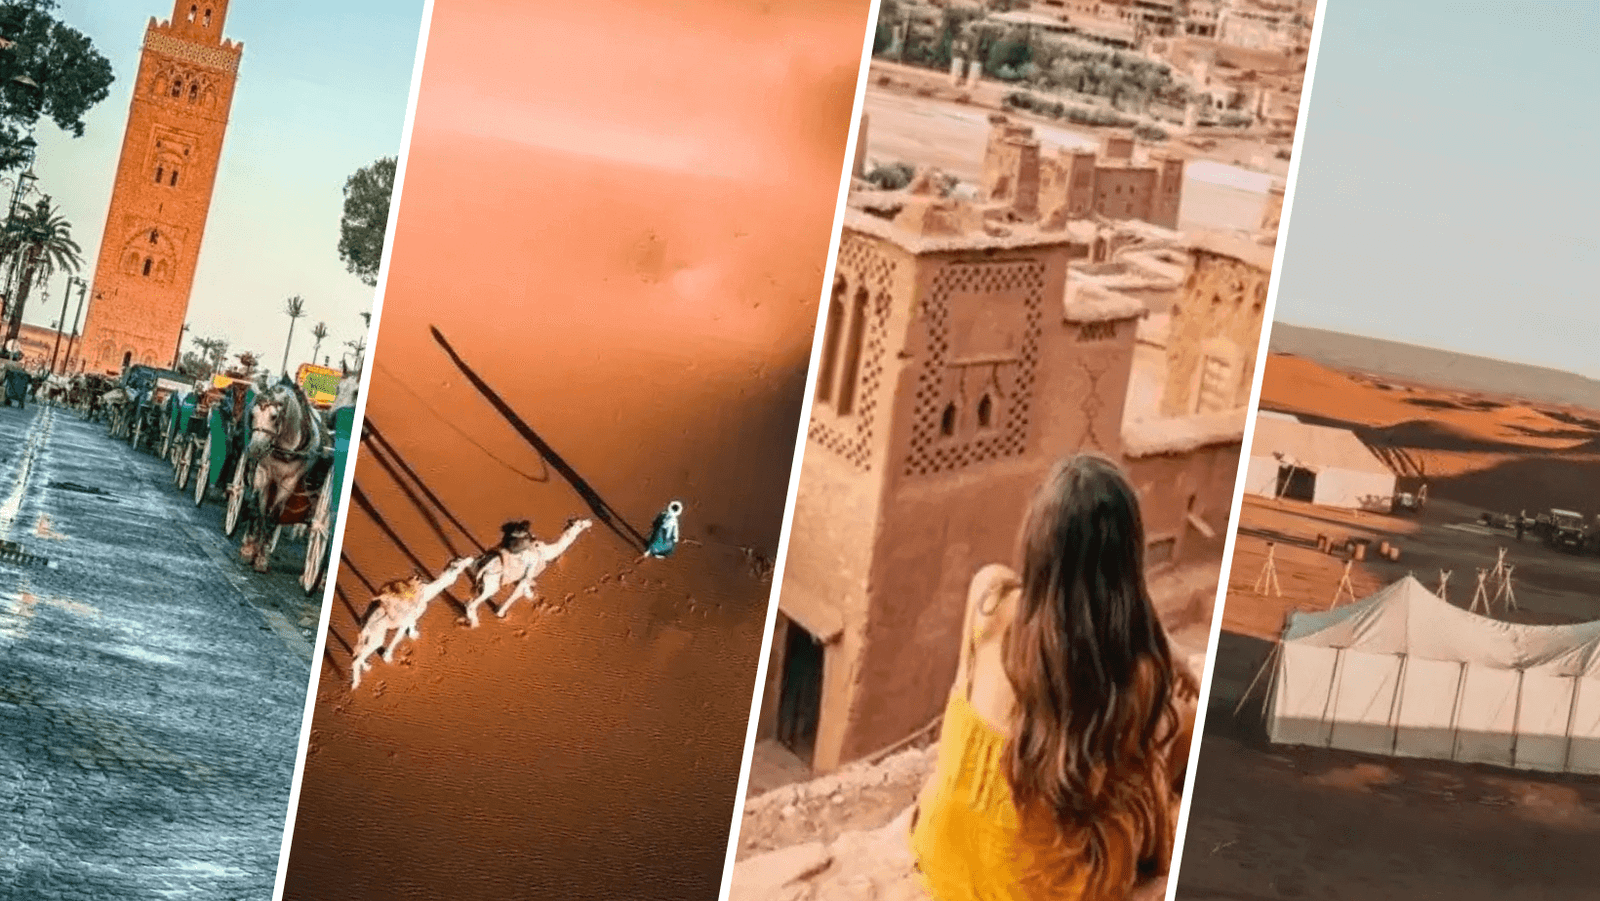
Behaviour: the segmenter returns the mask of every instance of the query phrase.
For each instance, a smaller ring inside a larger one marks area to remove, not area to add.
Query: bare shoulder
[[[1007,608],[1005,602],[1019,583],[1018,575],[1010,568],[1001,564],[990,564],[980,569],[971,582],[967,600],[967,620],[969,630],[980,632],[987,631],[986,626]]]

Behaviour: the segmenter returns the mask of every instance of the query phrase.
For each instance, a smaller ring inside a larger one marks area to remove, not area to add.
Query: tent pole
[[[1273,678],[1267,682],[1265,690],[1261,714],[1262,726],[1268,730],[1270,736],[1269,713],[1276,696],[1277,686],[1277,679]],[[1281,638],[1280,643],[1273,651],[1273,672],[1275,676],[1281,669],[1282,655]]]
[[[1248,698],[1262,677],[1273,664],[1281,649],[1282,643],[1281,637],[1279,642],[1274,645],[1268,656],[1246,689],[1234,711],[1234,716],[1237,717],[1242,710]]]
[[[1516,766],[1518,743],[1520,728],[1521,703],[1525,676],[1525,670],[1519,669],[1516,699],[1514,711],[1510,761],[1512,768]]]
[[[1566,730],[1566,739],[1563,763],[1563,772],[1570,772],[1571,764],[1571,753],[1573,745],[1573,730],[1578,702],[1581,690],[1582,674],[1573,676],[1574,683]]]
[[[1453,762],[1458,758],[1460,729],[1459,722],[1459,716],[1464,695],[1465,683],[1465,677],[1467,669],[1467,662],[1461,662],[1456,696],[1453,708],[1451,724],[1452,734],[1452,749],[1450,758]]]
[[[1390,722],[1394,729],[1394,734],[1391,747],[1391,757],[1397,753],[1398,743],[1398,714],[1403,704],[1403,695],[1409,655],[1405,653],[1400,653],[1400,665],[1396,688],[1395,697],[1391,707]]]
[[[1328,726],[1327,747],[1333,748],[1333,734],[1335,726],[1333,719],[1337,709],[1337,703],[1342,685],[1342,674],[1345,648],[1337,648],[1328,701],[1325,705],[1323,720]]]

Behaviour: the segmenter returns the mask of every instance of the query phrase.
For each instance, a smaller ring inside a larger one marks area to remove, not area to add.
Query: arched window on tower
[[[941,417],[940,432],[942,437],[948,438],[954,436],[957,419],[957,409],[954,403],[950,403],[945,407]]]
[[[149,243],[154,244],[158,243],[158,230],[152,229],[149,235]]]
[[[852,305],[849,329],[839,376],[837,410],[840,415],[850,415],[854,411],[869,299],[867,289],[863,286],[856,291]]]
[[[836,278],[827,313],[816,391],[816,399],[825,403],[832,400],[840,336],[848,313],[845,303],[847,284],[843,278]]]
[[[165,174],[164,166],[158,165],[155,174],[155,183],[159,184],[163,181]]]
[[[142,276],[150,276],[153,262],[152,258],[147,257],[144,261],[142,269]]]
[[[211,26],[212,18],[212,10],[208,8],[204,14],[204,26],[208,28]]]
[[[993,412],[993,402],[990,396],[986,393],[981,398],[977,408],[977,415],[978,427],[981,429],[987,429],[992,426]]]
[[[176,98],[180,97],[182,93],[183,83],[181,77],[173,81],[170,91],[172,97]]]
[[[169,186],[175,186],[178,184],[179,172],[175,166],[170,175]]]
[[[191,83],[189,91],[189,102],[194,103],[198,101],[199,97],[199,87],[198,83]]]

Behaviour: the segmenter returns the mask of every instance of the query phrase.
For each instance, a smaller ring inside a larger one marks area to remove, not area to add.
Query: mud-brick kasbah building
[[[975,571],[990,562],[1012,562],[1025,506],[1053,463],[1081,448],[1122,460],[1142,493],[1151,576],[1201,571],[1209,603],[1237,472],[1252,365],[1260,334],[1276,231],[1185,236],[1140,222],[1070,215],[1071,195],[1051,196],[1031,134],[999,118],[989,150],[985,191],[976,203],[945,196],[928,172],[903,191],[853,190],[839,251],[759,728],[761,738],[779,740],[818,773],[876,753],[920,731],[941,713],[957,666],[966,590]],[[1124,293],[1100,272],[1140,253],[1179,261],[1166,293]],[[1270,198],[1262,226],[1276,218]]]
[[[177,356],[210,206],[244,45],[223,37],[228,0],[178,0],[169,21],[151,19],[147,27],[112,197],[92,286],[79,358],[85,370],[115,373],[132,363],[167,367]]]

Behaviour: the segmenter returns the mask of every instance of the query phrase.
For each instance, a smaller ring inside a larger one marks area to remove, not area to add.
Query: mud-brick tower
[[[95,273],[83,339],[84,369],[116,373],[129,363],[168,366],[176,354],[189,303],[244,46],[222,36],[229,0],[178,0],[170,22],[151,19],[147,27],[117,173]]]
[[[979,567],[1011,560],[1026,505],[1051,466],[1072,450],[1093,447],[1117,459],[1140,305],[1125,298],[1068,304],[1064,291],[1075,243],[1067,231],[1028,224],[1026,212],[1037,208],[1037,181],[1026,178],[1012,186],[1012,224],[1001,226],[992,211],[934,197],[911,198],[892,220],[851,209],[842,235],[793,522],[760,734],[780,740],[822,773],[884,748],[930,722],[942,710],[955,672],[966,590]],[[1013,149],[1028,158],[1032,149],[1024,139]]]
[[[1177,301],[1171,306],[1167,345],[1167,379],[1162,396],[1162,416],[1177,417],[1225,412],[1248,406],[1273,261],[1275,236],[1269,232],[1250,236],[1221,233],[1199,233],[1189,240],[1190,268]]]

